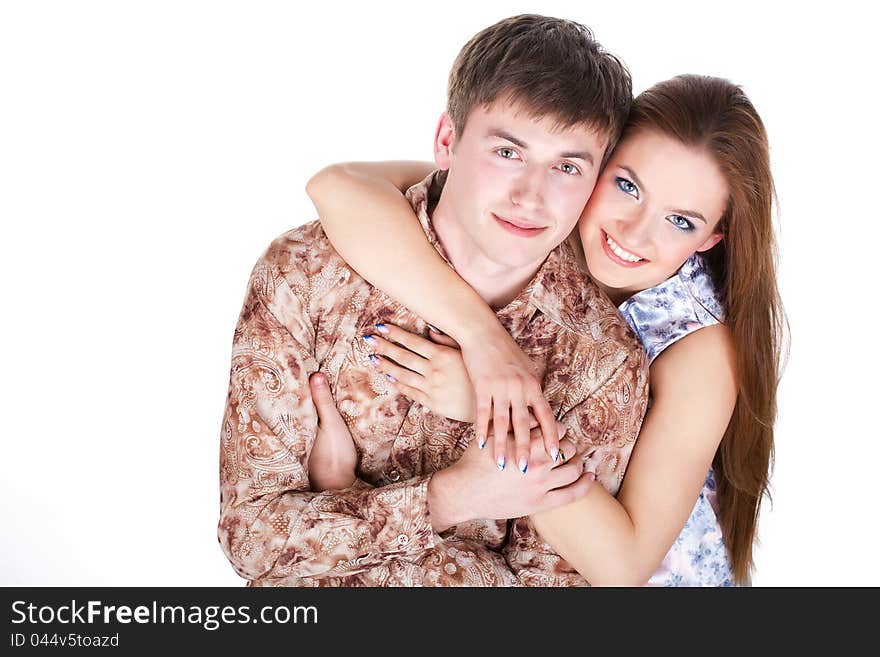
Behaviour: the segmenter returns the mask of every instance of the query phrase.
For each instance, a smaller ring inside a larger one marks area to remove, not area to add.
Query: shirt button
[[[387,473],[387,478],[393,482],[399,481],[400,477],[400,473],[396,470],[392,470]]]
[[[397,537],[397,541],[400,546],[404,546],[408,544],[409,542],[409,538],[406,534],[402,534]]]

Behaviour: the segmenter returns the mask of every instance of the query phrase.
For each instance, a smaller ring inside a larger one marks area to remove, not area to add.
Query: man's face
[[[451,120],[445,113],[440,121],[435,141],[435,155],[438,166],[449,171],[441,202],[444,206],[444,219],[458,224],[456,232],[465,242],[464,252],[503,268],[520,268],[540,265],[546,257],[573,229],[594,187],[607,140],[592,129],[580,126],[558,131],[553,117],[532,120],[527,111],[510,103],[496,102],[489,106],[475,108],[468,117],[463,134],[456,136]]]

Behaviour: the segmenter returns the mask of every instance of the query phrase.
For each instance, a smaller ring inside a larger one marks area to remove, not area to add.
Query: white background
[[[0,190],[2,310],[0,584],[63,585],[241,585],[217,544],[219,432],[227,385],[232,334],[251,267],[273,237],[316,216],[303,188],[310,175],[328,162],[357,159],[430,159],[434,124],[444,107],[446,75],[458,50],[475,32],[508,15],[535,11],[582,21],[631,68],[636,91],[683,71],[725,76],[743,85],[768,125],[781,211],[781,287],[792,329],[791,356],[780,392],[773,504],[762,513],[755,585],[879,585],[875,473],[878,459],[876,317],[871,296],[878,249],[876,36],[860,4],[844,3],[593,2],[194,2],[4,2],[0,7]],[[393,249],[390,236],[364,234],[364,238]]]

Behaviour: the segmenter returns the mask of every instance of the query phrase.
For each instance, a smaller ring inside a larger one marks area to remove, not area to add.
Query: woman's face
[[[616,304],[635,293],[659,284],[673,275],[694,252],[708,250],[722,238],[715,230],[726,206],[728,195],[727,183],[713,159],[704,152],[690,148],[671,138],[654,131],[638,131],[618,145],[600,177],[579,221],[579,229],[588,270],[593,278]]]

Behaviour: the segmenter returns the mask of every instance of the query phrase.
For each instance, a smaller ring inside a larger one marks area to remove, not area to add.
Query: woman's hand
[[[500,325],[493,321],[491,325],[460,341],[463,359],[475,392],[476,404],[475,437],[480,445],[484,445],[489,433],[489,423],[492,419],[494,436],[503,438],[494,440],[494,456],[497,463],[504,464],[509,454],[505,437],[511,424],[515,438],[515,456],[518,469],[524,472],[528,465],[530,418],[532,414],[541,427],[545,451],[556,463],[559,451],[559,438],[553,413],[544,395],[532,363],[513,339]]]
[[[377,324],[376,333],[363,337],[372,350],[371,360],[376,368],[383,372],[400,392],[434,412],[445,417],[466,422],[473,422],[475,418],[475,396],[459,349],[454,341],[439,333],[431,332],[436,341],[429,340],[391,324]]]
[[[496,336],[462,352],[451,338],[432,330],[429,340],[390,324],[379,324],[375,335],[363,337],[374,350],[372,361],[377,368],[386,374],[402,393],[437,413],[452,419],[475,423],[476,439],[481,449],[485,446],[489,433],[489,421],[493,422],[493,434],[505,438],[493,441],[493,455],[495,462],[503,467],[507,463],[508,451],[507,433],[512,424],[515,441],[516,464],[519,470],[525,472],[529,462],[529,433],[536,420],[542,431],[545,450],[555,463],[558,456],[559,439],[554,418],[530,362],[510,336],[500,326]],[[473,371],[482,372],[479,386],[471,385]]]
[[[351,487],[356,480],[355,469],[357,462],[357,451],[347,425],[337,409],[325,376],[321,373],[315,373],[308,379],[313,401],[318,413],[319,425],[316,439],[309,457],[309,478],[312,491],[340,490]]]

